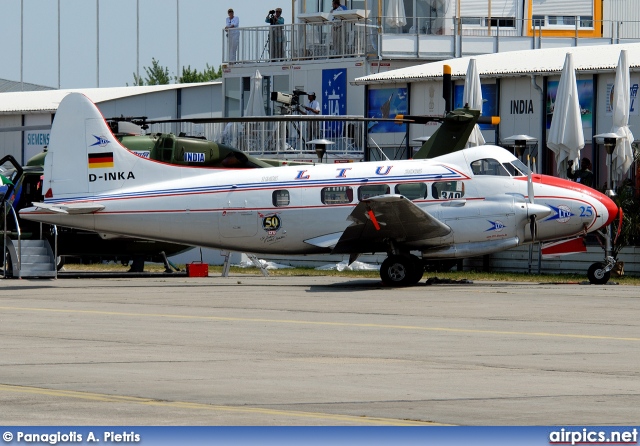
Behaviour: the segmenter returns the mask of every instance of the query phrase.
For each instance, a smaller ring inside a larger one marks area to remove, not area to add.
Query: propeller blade
[[[529,203],[534,203],[534,191],[532,177],[532,173],[530,165],[530,158],[528,155],[527,159],[527,163],[529,170],[527,182],[528,190],[528,195]]]
[[[530,216],[530,229],[532,241],[534,244],[537,236],[537,218],[535,214],[534,214]]]

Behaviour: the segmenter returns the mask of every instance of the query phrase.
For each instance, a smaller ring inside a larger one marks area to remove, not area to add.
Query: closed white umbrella
[[[406,25],[407,21],[406,16],[404,5],[404,0],[389,0],[386,16],[386,24],[392,27],[400,28]]]
[[[244,116],[266,116],[264,104],[264,99],[262,95],[262,76],[258,69],[252,77],[252,83],[251,85],[249,99],[246,108],[244,112]]]
[[[554,151],[557,170],[559,175],[565,177],[568,159],[574,161],[574,165],[578,164],[581,150],[584,146],[584,138],[575,72],[572,54],[567,53],[559,82],[551,124],[547,139],[547,144],[550,150]]]
[[[463,104],[467,104],[470,109],[482,111],[483,99],[482,97],[481,84],[477,68],[475,59],[471,58],[469,62],[464,85],[463,94]],[[470,135],[467,143],[467,147],[479,146],[485,144],[485,140],[478,125],[476,123]]]
[[[631,145],[634,139],[633,135],[628,126],[630,107],[630,86],[629,63],[627,57],[627,50],[621,50],[617,67],[614,87],[612,104],[613,116],[613,125],[611,132],[618,135],[616,146],[612,154],[611,161],[613,164],[613,178],[618,181],[621,181],[627,173],[633,161],[633,153]]]
[[[265,126],[266,123],[260,122],[247,122],[244,127],[244,135],[246,147],[242,150],[252,150],[259,153],[267,148],[267,133],[271,133]],[[247,105],[244,111],[244,116],[266,116],[264,104],[264,100],[262,94],[262,75],[257,69],[251,82],[249,98]]]

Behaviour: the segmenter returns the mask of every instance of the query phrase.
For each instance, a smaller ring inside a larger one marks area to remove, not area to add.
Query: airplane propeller
[[[527,160],[527,165],[529,169],[527,181],[528,189],[528,197],[530,205],[534,205],[534,190],[532,178],[532,173],[530,159],[528,155]],[[535,243],[536,238],[537,234],[537,214],[531,214],[529,218],[530,222],[529,224],[530,228],[532,243]],[[533,206],[529,206],[530,210]]]
[[[537,218],[536,214],[534,214],[530,216],[530,229],[532,241],[532,243],[535,243],[536,238],[537,234]]]

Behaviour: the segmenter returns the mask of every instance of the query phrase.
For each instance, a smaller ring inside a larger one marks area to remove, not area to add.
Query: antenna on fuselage
[[[378,145],[375,141],[376,140],[371,139],[371,140],[375,145],[383,157],[388,161],[390,161],[389,159],[383,151]]]

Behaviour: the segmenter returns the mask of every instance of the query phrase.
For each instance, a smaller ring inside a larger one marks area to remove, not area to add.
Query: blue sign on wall
[[[322,114],[327,115],[346,115],[347,89],[347,69],[342,69],[324,69],[322,72],[322,81],[321,104]]]

